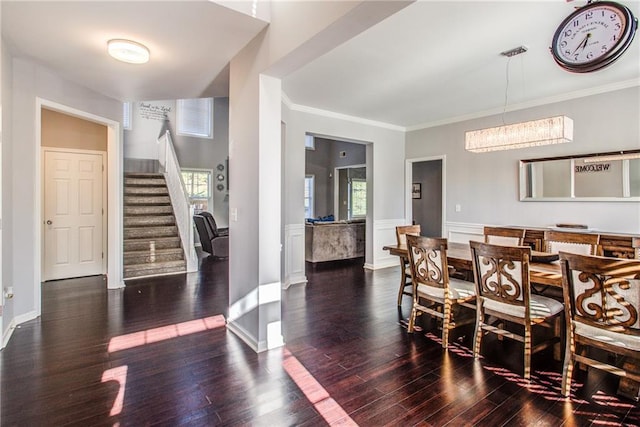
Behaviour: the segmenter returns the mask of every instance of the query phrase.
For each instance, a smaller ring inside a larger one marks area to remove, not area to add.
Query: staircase
[[[164,176],[157,173],[125,173],[124,186],[124,278],[129,279],[137,277],[160,275],[171,273],[186,272],[186,263],[181,245],[180,237]]]

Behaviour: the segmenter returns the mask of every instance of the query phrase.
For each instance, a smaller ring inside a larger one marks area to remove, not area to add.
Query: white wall
[[[122,113],[122,104],[117,100],[106,97],[96,92],[62,79],[49,70],[26,59],[13,58],[12,103],[12,138],[4,144],[11,146],[4,152],[10,154],[3,164],[6,168],[4,177],[9,176],[11,188],[9,196],[3,192],[4,203],[11,211],[3,228],[14,230],[11,237],[4,240],[5,252],[12,252],[10,272],[5,285],[11,284],[14,288],[14,314],[17,319],[25,320],[39,315],[39,301],[35,292],[35,271],[39,271],[40,266],[35,263],[36,253],[40,253],[41,248],[35,246],[39,240],[39,230],[34,229],[37,208],[36,181],[36,158],[40,156],[36,152],[36,142],[36,97],[38,97],[102,117],[116,121],[121,121]]]
[[[599,230],[615,232],[640,233],[640,203],[634,202],[520,202],[518,188],[518,160],[526,159],[640,148],[640,87],[634,87],[613,92],[585,97],[507,113],[505,118],[508,123],[554,116],[564,114],[574,120],[574,139],[571,143],[525,149],[476,154],[464,151],[464,131],[499,125],[502,120],[500,116],[495,116],[415,131],[407,132],[406,155],[408,159],[439,155],[447,155],[446,182],[446,218],[448,222],[483,224],[514,224],[534,226],[546,226],[558,223],[580,223]],[[461,212],[454,212],[455,204],[461,204]]]

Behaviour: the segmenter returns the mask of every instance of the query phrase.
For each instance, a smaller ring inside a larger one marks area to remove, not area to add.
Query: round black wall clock
[[[551,52],[556,62],[565,69],[572,72],[582,73],[596,71],[611,64],[625,52],[633,40],[637,28],[638,22],[631,11],[624,5],[610,1],[598,1],[589,3],[570,14],[557,28],[552,41]]]

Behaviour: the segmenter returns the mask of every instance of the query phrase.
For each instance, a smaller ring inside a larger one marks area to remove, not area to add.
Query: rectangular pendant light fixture
[[[465,146],[466,150],[477,153],[539,146],[571,142],[573,138],[573,120],[565,116],[554,117],[483,129],[465,132]]]

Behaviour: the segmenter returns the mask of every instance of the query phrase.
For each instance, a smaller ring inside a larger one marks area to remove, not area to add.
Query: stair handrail
[[[190,203],[187,191],[182,177],[181,170],[175,151],[170,131],[168,129],[158,137],[158,158],[160,165],[160,170],[165,177],[175,216],[185,256],[187,271],[192,272],[198,270],[197,256],[193,239],[194,235],[193,230],[193,220],[194,210]]]

